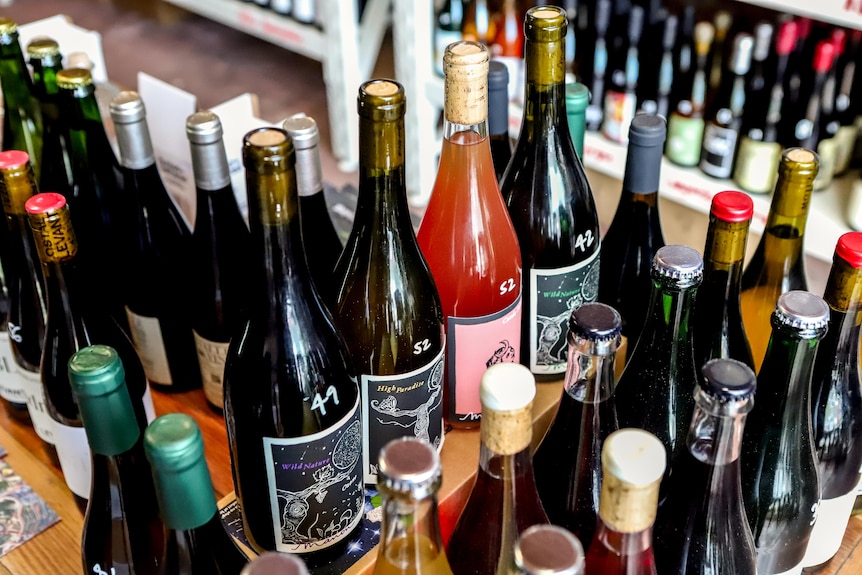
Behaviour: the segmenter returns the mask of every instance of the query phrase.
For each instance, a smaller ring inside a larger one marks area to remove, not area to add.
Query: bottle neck
[[[699,389],[695,393],[695,409],[687,440],[688,451],[694,459],[710,466],[724,466],[739,459],[745,420],[753,404],[750,400],[736,401],[720,401]]]
[[[560,134],[568,134],[568,124],[565,106],[565,57],[562,39],[546,42],[527,40],[525,47],[525,102],[522,129],[536,137],[547,137],[544,131],[552,128]]]
[[[830,307],[830,322],[826,337],[835,342],[835,350],[839,355],[844,356],[851,352],[857,353],[860,324],[862,326],[862,310],[858,304],[862,299],[862,268],[853,267],[843,259],[836,256],[828,278],[824,294],[824,299]]]
[[[779,174],[766,225],[766,231],[776,233],[781,238],[797,238],[804,236],[814,179],[812,174],[797,175],[788,170],[779,169]]]
[[[87,435],[89,444],[93,453],[109,457],[114,457],[128,451],[138,444],[141,436],[140,428],[126,383],[122,383],[108,394],[98,395],[76,394],[82,419]]]
[[[656,199],[659,186],[663,146],[637,146],[630,141],[623,179],[623,186],[624,194],[627,192],[635,194],[648,195],[653,196],[649,200],[653,206],[657,205]]]
[[[704,283],[713,283],[720,280],[728,286],[727,294],[739,292],[750,221],[738,222],[727,222],[710,215],[710,221],[707,233],[704,256]]]
[[[88,122],[96,122],[102,125],[102,119],[97,100],[95,96],[95,86],[92,84],[84,86],[80,86],[72,89],[60,89],[62,112],[71,130],[82,130]]]
[[[296,148],[296,164],[298,196],[303,197],[312,196],[323,192],[323,180],[319,148],[316,144],[306,148]]]
[[[386,227],[399,230],[398,236],[402,239],[414,235],[407,202],[404,168],[404,122],[402,117],[392,121],[375,121],[360,116],[360,159],[358,201],[355,219],[357,228],[366,227]]]
[[[17,33],[11,37],[10,43],[0,43],[0,83],[2,83],[2,91],[7,107],[21,107],[28,106],[27,102],[31,94],[31,80],[18,40]]]
[[[690,323],[689,318],[698,286],[692,286],[681,288],[654,279],[650,305],[646,323],[643,329],[643,334],[649,334],[648,344],[644,349],[644,353],[651,353],[656,349],[675,349],[684,351],[692,349],[689,329]],[[637,345],[638,350],[642,347]]]
[[[577,339],[575,344],[569,346],[569,357],[564,386],[565,392],[574,399],[582,403],[599,404],[609,399],[612,395],[615,382],[615,372],[614,368],[617,348],[618,344],[617,340],[610,341],[594,342]]]
[[[62,68],[59,58],[55,59],[43,59],[31,60],[33,75],[34,95],[41,101],[55,101],[59,93],[59,89],[56,79],[56,75]]]
[[[763,397],[760,401],[767,401],[775,405],[785,406],[779,413],[783,412],[788,417],[782,416],[786,427],[796,433],[800,430],[810,428],[810,411],[807,407],[809,402],[811,378],[814,360],[820,340],[826,332],[826,328],[813,332],[806,332],[802,338],[799,332],[786,327],[779,326],[773,328],[764,359],[758,375],[758,398]]]
[[[155,165],[155,157],[148,128],[144,118],[139,121],[127,123],[115,122],[115,127],[117,142],[120,153],[120,160],[123,167],[133,170],[143,170]]]
[[[388,562],[389,558],[401,558],[397,566],[399,572],[425,573],[441,556],[445,559],[439,525],[437,500],[435,494],[419,500],[405,493],[389,491],[382,487],[384,497],[382,506],[383,514],[378,562]],[[411,564],[406,566],[403,561]]]
[[[222,190],[231,185],[231,178],[229,166],[224,147],[223,140],[219,140],[205,144],[194,143],[190,145],[192,164],[196,188],[205,192],[214,192]]]
[[[153,475],[162,520],[169,529],[180,531],[186,531],[202,527],[209,522],[218,511],[210,475],[205,460],[201,457],[193,463],[175,467],[160,465],[157,459],[152,465]]]

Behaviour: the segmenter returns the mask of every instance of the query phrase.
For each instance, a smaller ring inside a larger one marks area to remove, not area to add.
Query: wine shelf
[[[780,12],[802,16],[829,23],[850,28],[862,29],[862,0],[737,0],[743,3],[759,6]]]
[[[389,0],[368,0],[360,19],[356,0],[317,0],[319,11],[326,15],[326,24],[322,29],[311,25],[306,25],[256,5],[236,0],[163,0],[169,3],[318,61],[322,63],[329,113],[332,149],[342,171],[354,171],[358,164],[358,124],[355,118],[355,98],[360,84],[370,78],[389,22]]]

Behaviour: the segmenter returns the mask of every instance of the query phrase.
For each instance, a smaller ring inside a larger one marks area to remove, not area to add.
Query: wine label
[[[229,343],[217,342],[201,337],[197,332],[193,330],[194,337],[202,378],[204,394],[209,402],[219,407],[223,406],[223,376]]]
[[[409,435],[429,442],[439,450],[442,446],[443,438],[442,389],[445,349],[445,344],[434,359],[423,367],[408,373],[384,376],[376,375],[361,375],[360,382],[362,387],[363,459],[364,480],[366,484],[376,484],[379,452],[390,440]]]
[[[327,548],[349,535],[362,517],[364,495],[360,464],[362,453],[362,436],[358,396],[355,404],[348,414],[334,426],[311,435],[289,438],[262,438],[277,552],[306,553]]]
[[[627,143],[629,128],[636,111],[636,96],[631,93],[625,93],[613,91],[608,91],[605,98],[604,117],[602,127],[603,134],[609,139],[615,142],[622,143]]]
[[[54,431],[55,445],[62,472],[67,485],[72,492],[80,497],[88,499],[90,495],[91,473],[91,455],[85,428],[67,425],[55,420],[54,425]]]
[[[156,418],[156,414],[154,404],[152,397],[151,390],[148,383],[142,396],[142,400],[146,417],[148,423],[150,423]]]
[[[701,145],[704,129],[704,120],[699,118],[689,118],[673,113],[670,117],[668,126],[667,147],[667,157],[673,162],[682,166],[693,167],[697,165],[700,159]]]
[[[732,173],[732,167],[738,135],[737,131],[710,123],[705,126],[699,168],[708,175],[718,178],[729,178]]]
[[[845,495],[831,499],[821,499],[817,517],[802,564],[803,567],[811,567],[820,565],[830,560],[838,552],[851,516],[856,497],[856,491],[852,490]]]
[[[837,155],[838,141],[836,137],[821,140],[818,146],[817,151],[820,161],[820,166],[816,177],[813,183],[813,190],[821,190],[826,188],[832,183]]]
[[[838,142],[836,154],[834,173],[837,175],[841,174],[848,169],[851,161],[854,146],[858,131],[857,127],[852,126],[841,126],[836,136]]]
[[[148,381],[163,385],[173,385],[160,324],[157,318],[144,316],[136,314],[126,307],[126,311],[131,335],[134,345],[142,363]]]
[[[744,136],[741,141],[733,176],[734,181],[744,190],[755,193],[768,193],[773,190],[777,179],[778,170],[782,149],[780,144],[773,142],[760,142]]]
[[[572,310],[580,307],[583,303],[595,301],[598,293],[599,269],[599,249],[587,259],[569,267],[552,270],[530,269],[530,277],[533,290],[531,294],[530,341],[530,370],[536,374],[562,374],[566,371],[567,351],[568,320]]]
[[[518,297],[508,306],[498,312],[484,316],[467,318],[451,316],[447,316],[447,381],[450,406],[448,416],[450,420],[467,422],[480,420],[482,408],[479,393],[481,377],[485,370],[493,364],[507,362],[515,362],[519,360],[521,345],[521,328],[522,300],[520,292]]]
[[[0,397],[12,403],[21,404],[26,404],[26,397],[18,366],[15,362],[7,330],[2,330],[0,333]]]
[[[38,436],[44,441],[52,445],[55,443],[54,436],[55,421],[50,415],[47,410],[44,389],[39,372],[33,372],[23,369],[19,369],[29,414],[34,428]]]

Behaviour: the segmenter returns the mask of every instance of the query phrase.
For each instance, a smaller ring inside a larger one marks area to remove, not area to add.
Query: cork
[[[444,105],[446,118],[453,123],[467,125],[476,124],[486,120],[488,112],[488,89],[487,80],[490,56],[489,49],[479,42],[461,41],[448,45],[443,57],[443,66],[445,77]]]
[[[654,523],[657,509],[660,479],[645,486],[640,486],[624,482],[603,468],[603,480],[600,498],[599,515],[606,525],[613,530],[622,533],[636,533],[645,530]]]
[[[514,455],[529,447],[532,440],[532,403],[521,408],[509,411],[499,411],[490,409],[483,405],[481,428],[481,441],[491,452],[501,455]]]
[[[281,132],[274,130],[268,130],[264,131],[261,131],[251,134],[249,138],[249,143],[255,146],[264,147],[279,145],[285,141],[285,135]]]

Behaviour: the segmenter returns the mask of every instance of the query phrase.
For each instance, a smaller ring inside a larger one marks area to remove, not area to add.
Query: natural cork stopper
[[[476,124],[485,120],[488,114],[487,83],[490,55],[489,50],[482,44],[477,42],[461,41],[449,45],[444,53],[443,66],[446,80],[445,85],[445,116],[451,122],[464,125]]]
[[[250,135],[248,140],[251,145],[263,147],[274,146],[284,143],[286,139],[285,135],[281,132],[274,130],[258,131]]]
[[[366,93],[373,96],[385,97],[394,95],[399,91],[399,87],[395,83],[386,81],[381,81],[374,83],[369,83],[365,89]]]
[[[635,533],[643,531],[652,525],[655,520],[658,502],[660,479],[646,486],[639,486],[624,482],[615,476],[604,471],[599,510],[599,515],[609,528],[620,533]]]
[[[497,411],[483,406],[481,429],[481,441],[493,454],[506,455],[514,455],[529,447],[532,440],[532,403],[519,409],[511,411]]]

